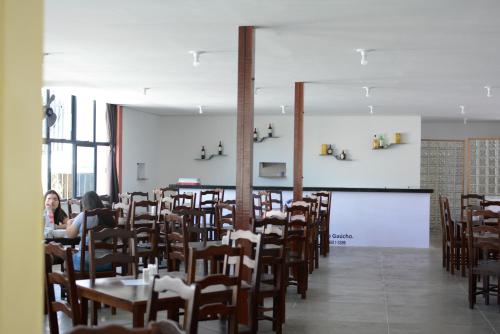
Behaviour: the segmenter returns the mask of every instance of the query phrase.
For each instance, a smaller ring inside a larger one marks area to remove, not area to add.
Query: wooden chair
[[[68,217],[71,219],[75,218],[79,213],[83,211],[83,209],[81,199],[75,198],[71,199],[69,199],[67,200],[68,212]]]
[[[221,200],[220,195],[220,190],[201,190],[200,192],[198,208],[204,213],[206,217],[205,220],[209,225],[215,228],[215,220],[216,210],[215,205]]]
[[[489,210],[487,209],[493,206],[500,206],[500,201],[497,201],[485,200],[480,202],[480,205],[483,210]]]
[[[96,277],[113,277],[117,275],[117,268],[121,268],[120,275],[127,275],[131,273],[136,279],[138,275],[136,251],[136,233],[119,227],[109,228],[98,227],[89,231],[89,275],[92,285],[95,284]],[[97,326],[97,310],[101,305],[96,302],[91,303],[92,324]],[[99,266],[104,266],[108,268],[98,270]],[[113,307],[112,311],[113,315],[115,311]],[[110,268],[106,264],[110,265]]]
[[[99,197],[101,200],[105,208],[112,208],[112,203],[110,195],[100,195]]]
[[[100,221],[108,220],[111,224],[107,227],[115,228],[118,224],[118,216],[119,212],[115,210],[103,208],[97,209],[84,211],[84,217],[82,231],[81,242],[79,251],[80,261],[80,265],[78,269],[75,268],[75,275],[76,279],[87,279],[90,277],[89,272],[86,265],[86,261],[88,254],[89,249],[87,239],[88,234],[89,236],[89,231],[99,227],[101,223],[96,226],[90,227],[88,223],[89,218],[96,217]],[[111,271],[101,271],[96,273],[97,277],[109,277],[115,274]]]
[[[318,201],[317,197],[303,197],[302,201],[308,204],[310,209],[310,223],[308,227],[309,231],[308,250],[309,260],[308,262],[309,274],[312,274],[314,269],[319,267],[319,236],[318,229],[321,222],[319,220],[319,208]]]
[[[243,253],[242,248],[237,248],[226,245],[212,246],[202,250],[198,250],[195,248],[190,248],[188,273],[187,278],[187,283],[190,284],[196,283],[199,287],[201,292],[200,298],[198,320],[212,320],[216,316],[227,317],[228,321],[228,332],[232,334],[238,333],[238,315],[239,297],[242,275],[242,267]],[[210,263],[210,275],[202,277],[197,277],[196,272],[197,260],[202,260]],[[224,262],[222,272],[217,273],[218,261],[221,257],[224,258]],[[211,289],[218,289],[217,286],[225,286],[220,292],[218,290],[210,292]]]
[[[80,307],[75,280],[72,256],[72,248],[64,248],[61,244],[50,243],[45,246],[45,295],[46,309],[48,313],[49,326],[51,334],[58,334],[59,330],[57,312],[61,311],[71,318],[73,326],[82,324]],[[66,291],[67,301],[59,301],[55,299],[54,287],[56,284],[61,286]],[[64,273],[54,272],[52,271],[54,263],[60,263],[61,260],[65,266]]]
[[[320,191],[312,194],[318,198],[318,219],[319,223],[318,227],[318,231],[320,254],[326,257],[329,252],[329,248],[330,228],[329,230],[330,223],[331,201],[332,203],[331,193],[329,192]]]
[[[440,212],[441,234],[442,257],[442,267],[444,268],[448,268],[447,263],[447,246],[446,229],[444,209],[443,196],[439,193],[438,202]]]
[[[288,213],[284,218],[268,217],[253,222],[253,227],[254,233],[257,231],[262,234],[262,240],[263,248],[261,262],[261,281],[258,300],[272,299],[272,308],[268,308],[264,307],[263,303],[259,303],[258,310],[258,320],[270,320],[273,324],[273,329],[278,333],[282,333],[282,325],[285,319],[285,297],[286,293],[285,268],[285,259],[288,219]],[[276,247],[278,251],[272,254],[266,254],[266,245]],[[266,311],[272,311],[272,316],[265,315]]]
[[[149,321],[156,321],[158,312],[162,309],[159,304],[159,294],[166,293],[173,293],[179,296],[184,301],[183,310],[184,308],[183,325],[183,333],[190,334],[197,334],[199,300],[200,296],[200,290],[197,284],[188,285],[180,278],[175,278],[167,275],[160,278],[157,276],[154,280],[151,289],[151,294],[147,304],[146,319]],[[176,309],[171,308],[169,316],[178,320],[178,313]]]
[[[228,204],[224,202],[220,201],[216,205],[215,210],[216,208],[215,214],[216,212],[215,220],[216,224],[216,239],[220,240],[225,233],[229,230],[233,230],[235,227],[234,223],[235,223],[236,208],[236,204]]]
[[[310,210],[309,206],[293,205],[286,210],[289,212],[289,218],[286,242],[287,247],[286,252],[286,257],[285,262],[286,272],[288,276],[287,285],[297,285],[297,293],[300,294],[302,299],[306,299],[306,294],[308,282],[308,277],[309,245],[308,243],[310,239],[309,233],[310,217]]]
[[[154,263],[156,258],[160,260],[158,256],[160,252],[165,252],[165,244],[160,244],[159,239],[160,228],[158,222],[157,207],[158,209],[158,202],[152,201],[138,201],[132,203],[130,214],[130,225],[128,229],[132,230],[136,232],[137,256],[143,260],[143,266],[145,267],[149,263]]]
[[[481,208],[481,202],[486,200],[484,195],[474,194],[462,194],[461,197],[461,214],[460,221],[463,222],[466,220],[466,213],[468,209],[476,210],[480,210]]]
[[[258,307],[264,299],[260,297],[261,271],[262,234],[255,234],[250,231],[244,230],[238,230],[236,231],[229,231],[228,237],[229,239],[229,245],[233,247],[241,247],[243,250],[243,263],[242,261],[243,270],[248,272],[250,280],[244,280],[251,288],[249,295],[249,300],[250,310],[249,315],[250,321],[250,325],[246,332],[253,333],[257,333],[258,329]],[[246,331],[240,327],[239,332],[241,333]]]
[[[454,274],[455,270],[461,270],[463,276],[465,276],[466,257],[465,253],[467,249],[466,241],[463,239],[461,231],[458,224],[452,219],[448,198],[442,196],[444,217],[446,237],[446,270]]]
[[[162,320],[162,321],[150,323],[148,328],[135,328],[131,329],[120,325],[113,325],[115,324],[99,327],[93,327],[79,326],[70,332],[70,334],[185,334],[189,333],[180,329],[178,323],[170,320]]]
[[[179,271],[180,263],[184,262],[184,269],[186,273],[188,267],[186,262],[188,258],[189,250],[188,244],[189,242],[187,235],[186,225],[182,216],[174,214],[168,214],[163,217],[166,223],[166,231],[164,236],[166,247],[166,255],[167,269],[169,272],[174,271]]]
[[[467,209],[467,221],[468,255],[469,255],[468,268],[469,287],[468,291],[469,301],[469,306],[471,310],[476,302],[476,295],[482,295],[485,299],[485,304],[489,304],[489,297],[492,295],[496,296],[498,306],[500,312],[500,295],[499,291],[500,285],[500,223],[495,226],[481,225],[477,225],[474,216],[484,215],[484,212],[477,212]],[[497,281],[496,284],[490,284],[490,276],[496,277]],[[500,213],[490,213],[499,221],[500,221]],[[483,284],[482,288],[478,288],[477,284],[480,277]]]

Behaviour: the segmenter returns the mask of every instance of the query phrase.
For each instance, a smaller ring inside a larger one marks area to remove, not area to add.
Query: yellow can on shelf
[[[401,133],[397,132],[394,135],[394,143],[397,144],[401,144]]]
[[[321,153],[319,154],[323,155],[327,155],[327,144],[321,144]]]

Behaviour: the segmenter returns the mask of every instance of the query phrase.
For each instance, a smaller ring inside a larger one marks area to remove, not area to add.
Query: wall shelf
[[[321,156],[328,156],[333,157],[338,160],[341,161],[352,161],[352,160],[348,158],[344,159],[342,159],[341,160],[340,155],[330,154],[318,154]]]
[[[281,137],[273,136],[267,136],[265,137],[259,138],[256,140],[254,140],[254,143],[260,143],[267,139],[275,138],[279,138]]]
[[[384,150],[390,148],[394,146],[406,144],[404,143],[390,143],[386,145],[386,146],[378,148],[372,148],[372,150]]]
[[[215,157],[224,157],[228,155],[222,154],[212,154],[208,155],[205,159],[197,158],[193,160],[201,161],[205,161],[210,160]]]

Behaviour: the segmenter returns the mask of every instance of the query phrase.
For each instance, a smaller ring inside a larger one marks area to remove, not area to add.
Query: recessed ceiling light
[[[485,88],[487,92],[486,96],[488,97],[492,97],[491,92],[491,86],[484,86],[484,88]]]

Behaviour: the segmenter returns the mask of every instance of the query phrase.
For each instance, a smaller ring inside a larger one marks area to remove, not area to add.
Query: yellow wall
[[[0,333],[42,333],[43,310],[42,237],[41,215],[42,209],[41,176],[41,108],[43,5],[43,0],[0,0],[0,237]]]

